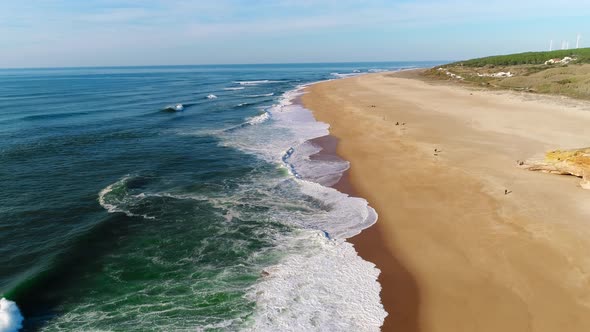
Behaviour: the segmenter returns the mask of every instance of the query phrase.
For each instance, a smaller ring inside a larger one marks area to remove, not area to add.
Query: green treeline
[[[529,64],[537,65],[540,64],[544,64],[548,59],[561,58],[568,56],[577,59],[576,63],[590,63],[590,48],[581,48],[579,49],[559,50],[548,52],[550,51],[542,52],[528,52],[516,54],[493,56],[462,61],[451,64],[452,65],[461,65],[471,67],[482,67],[488,65],[494,65],[503,66]]]

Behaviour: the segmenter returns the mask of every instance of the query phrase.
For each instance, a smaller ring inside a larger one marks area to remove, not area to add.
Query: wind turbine
[[[549,51],[552,51],[553,44],[553,40],[550,40],[550,46]]]
[[[576,43],[576,49],[579,48],[579,44],[581,37],[581,36],[578,32]]]

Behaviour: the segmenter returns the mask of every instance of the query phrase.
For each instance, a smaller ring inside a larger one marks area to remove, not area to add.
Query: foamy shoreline
[[[588,194],[577,186],[574,178],[554,177],[524,171],[515,167],[516,162],[552,147],[585,146],[590,144],[585,134],[590,113],[546,101],[550,97],[538,96],[531,101],[519,94],[478,91],[447,85],[433,85],[417,80],[412,72],[367,75],[312,85],[303,97],[304,106],[312,110],[317,119],[330,124],[330,134],[340,139],[336,153],[351,162],[350,182],[359,195],[366,198],[379,214],[379,222],[352,240],[362,257],[376,263],[381,270],[382,300],[389,314],[383,330],[407,331],[556,331],[566,320],[573,331],[590,330],[590,311],[585,299],[589,292],[583,281],[590,266],[582,253],[590,249],[587,222],[590,218],[590,211],[583,206]]]
[[[277,265],[265,269],[264,275],[247,296],[257,304],[250,328],[254,330],[307,330],[312,329],[374,331],[379,330],[386,314],[379,298],[380,286],[377,280],[379,273],[374,264],[359,257],[352,245],[346,240],[374,224],[377,217],[374,211],[363,198],[352,197],[331,187],[348,167],[348,163],[342,159],[320,160],[311,157],[321,150],[313,141],[328,134],[328,125],[315,120],[310,111],[297,102],[307,84],[285,93],[278,102],[264,113],[248,121],[249,126],[239,127],[246,131],[233,138],[233,130],[224,139],[227,145],[255,154],[269,162],[281,165],[292,175],[281,186],[297,186],[306,200],[313,199],[325,206],[324,213],[308,217],[293,210],[292,216],[276,217],[278,221],[300,227],[297,237],[281,239],[280,250],[284,256]],[[265,143],[260,136],[273,137],[271,145]],[[256,134],[248,135],[249,130]]]

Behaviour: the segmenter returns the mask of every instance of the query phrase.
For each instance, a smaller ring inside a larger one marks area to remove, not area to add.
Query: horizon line
[[[227,66],[250,66],[281,65],[326,64],[360,64],[367,63],[365,64],[378,63],[426,63],[437,62],[446,63],[450,61],[457,61],[455,60],[390,60],[386,61],[348,61],[326,62],[288,62],[250,63],[229,63],[207,64],[189,64],[167,65],[101,65],[79,66],[59,66],[51,67],[53,66],[30,67],[0,67],[0,70],[8,70],[39,69],[43,70],[56,69],[87,69],[110,68],[133,68],[156,67],[204,67]]]

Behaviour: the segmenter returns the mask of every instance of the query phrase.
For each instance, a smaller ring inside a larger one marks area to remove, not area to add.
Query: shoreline
[[[590,120],[590,116],[569,105],[566,115],[558,103],[546,103],[550,96],[521,97],[513,93],[477,91],[455,86],[430,84],[414,77],[416,72],[365,74],[340,80],[317,83],[308,87],[301,100],[318,121],[330,123],[331,149],[352,165],[336,188],[346,193],[365,198],[379,215],[378,222],[349,240],[362,258],[374,263],[380,270],[381,300],[388,314],[382,327],[384,331],[549,331],[568,325],[574,331],[584,331],[590,326],[585,277],[590,266],[580,254],[582,248],[590,248],[590,244],[583,240],[584,220],[589,220],[590,211],[580,206],[585,198],[575,185],[576,178],[560,177],[518,170],[513,164],[516,158],[527,158],[552,146],[584,145],[584,127],[574,122]],[[544,124],[540,126],[513,128],[515,122],[532,117]],[[551,134],[552,124],[565,132]],[[516,193],[509,196],[501,194],[507,187]],[[467,113],[462,107],[477,109],[478,114]],[[567,219],[567,227],[554,221],[559,218]],[[511,114],[501,111],[507,107],[516,108]],[[442,154],[432,153],[432,148],[444,150]],[[549,213],[547,206],[563,211]],[[562,196],[556,199],[551,195],[555,190]],[[407,126],[395,126],[396,122],[408,122]],[[541,189],[530,187],[535,182]],[[547,268],[536,262],[548,263]]]
[[[420,331],[417,320],[419,303],[418,288],[411,274],[403,266],[395,256],[384,244],[382,240],[383,229],[381,231],[378,217],[377,222],[346,241],[352,244],[361,258],[374,264],[381,271],[377,280],[381,287],[381,303],[388,314],[381,329],[387,331],[393,331],[416,332]],[[313,160],[317,158],[342,158],[337,152],[339,141],[337,137],[328,135],[309,140],[323,149],[316,154],[309,157]],[[362,197],[350,181],[350,175],[351,167],[342,174],[339,181],[331,187],[352,197]],[[390,311],[395,311],[396,315],[392,315]]]

